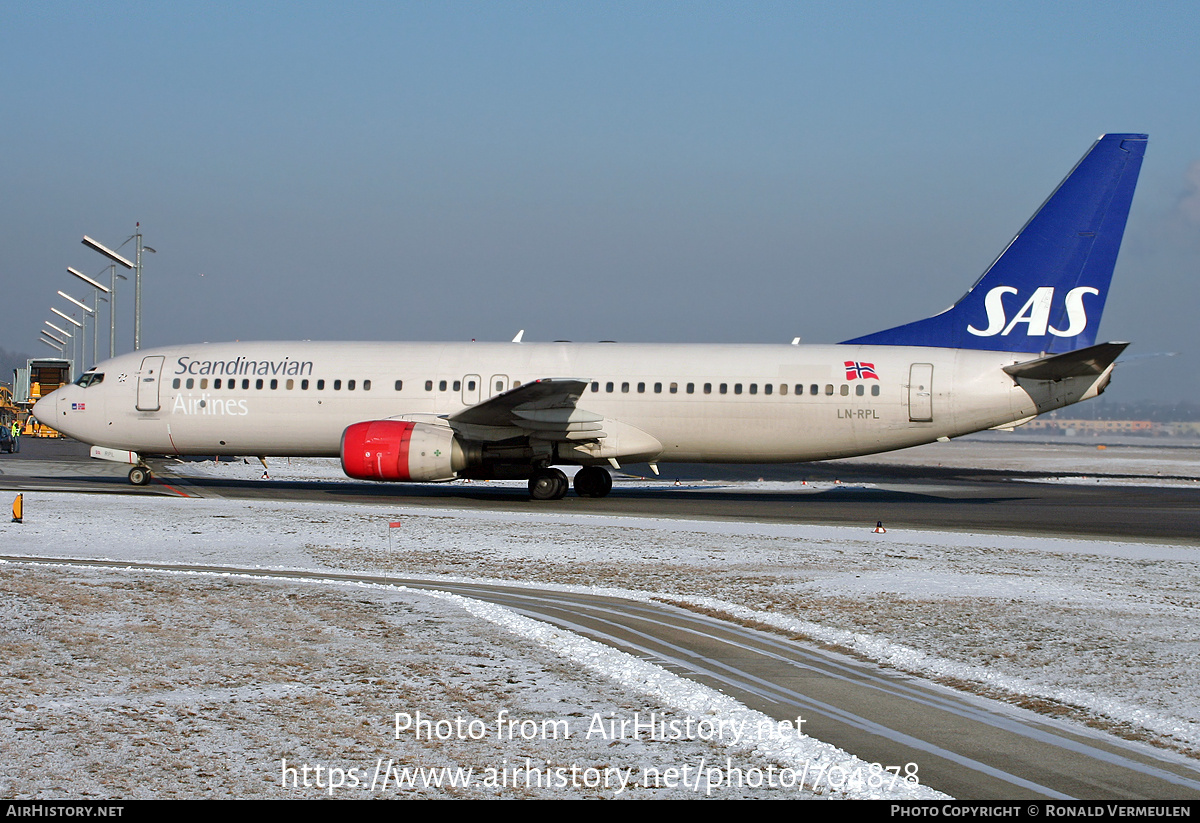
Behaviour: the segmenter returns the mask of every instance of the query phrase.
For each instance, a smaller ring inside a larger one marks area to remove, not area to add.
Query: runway
[[[806,730],[867,760],[888,764],[918,762],[929,785],[961,799],[1006,798],[1200,798],[1200,772],[1193,761],[1077,728],[820,649],[814,645],[667,605],[534,589],[389,577],[379,582],[445,590],[496,603],[613,646],[734,696],[747,705],[780,719],[803,715],[811,724]],[[862,524],[882,519],[898,527],[1135,538],[1195,546],[1198,491],[1190,488],[1089,487],[1011,482],[1011,472],[840,466],[813,471],[836,471],[846,488],[812,494],[724,489],[617,487],[608,499],[532,503],[518,490],[470,486],[411,487],[353,483],[246,482],[161,476],[163,481],[145,489],[127,486],[121,468],[82,459],[61,443],[37,453],[28,447],[18,460],[4,461],[0,485],[12,488],[104,493],[336,502],[468,510],[616,514],[663,518]],[[243,569],[246,574],[267,576],[261,569]],[[852,488],[854,480],[874,485]],[[329,572],[315,577],[346,578]]]
[[[83,445],[67,442],[26,442],[23,452],[0,461],[0,487],[12,490],[77,491],[91,493],[150,494],[381,504],[479,510],[514,510],[676,518],[861,525],[883,521],[887,527],[1069,537],[1137,539],[1200,546],[1200,482],[1172,487],[1121,485],[1121,476],[1090,485],[1020,482],[1044,474],[1029,470],[964,468],[847,461],[799,466],[662,466],[663,480],[658,487],[617,482],[607,499],[581,499],[572,494],[559,501],[531,501],[522,489],[488,484],[386,484],[359,482],[285,481],[255,482],[177,476],[167,462],[151,487],[134,487],[126,481],[127,467],[89,459]],[[756,489],[676,487],[675,479],[685,482],[698,478],[838,479],[842,486],[815,493]]]

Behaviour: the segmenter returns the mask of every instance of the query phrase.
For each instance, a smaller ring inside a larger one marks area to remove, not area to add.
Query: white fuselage
[[[91,385],[67,385],[38,403],[36,417],[54,428],[93,445],[148,454],[338,456],[343,430],[354,423],[398,417],[447,416],[525,383],[546,378],[573,378],[588,381],[577,407],[648,434],[662,446],[658,454],[617,452],[617,457],[668,462],[799,462],[888,451],[1003,425],[1094,395],[1108,377],[1067,380],[1030,389],[1001,368],[1028,357],[1014,353],[901,346],[697,345],[536,343],[394,343],[254,342],[192,345],[138,351],[98,365]],[[876,379],[863,370],[848,375],[846,363],[869,364]]]

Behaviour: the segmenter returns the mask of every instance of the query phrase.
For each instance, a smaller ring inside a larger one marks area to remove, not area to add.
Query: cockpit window
[[[104,373],[87,372],[80,377],[76,382],[76,385],[86,388],[92,385],[100,384],[104,378]]]

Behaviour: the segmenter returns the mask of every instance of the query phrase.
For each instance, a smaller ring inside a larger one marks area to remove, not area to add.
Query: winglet
[[[970,290],[949,309],[935,316],[844,342],[848,344],[927,346],[1021,352],[1065,352],[1094,345],[1147,142],[1145,134],[1108,134],[1099,139]]]

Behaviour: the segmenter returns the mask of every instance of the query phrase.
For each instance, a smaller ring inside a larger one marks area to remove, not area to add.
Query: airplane
[[[561,466],[578,466],[573,487],[581,497],[604,497],[612,488],[610,465],[681,462],[791,463],[871,454],[945,440],[977,431],[1018,426],[1037,415],[1097,396],[1105,389],[1125,342],[1095,342],[1147,141],[1144,134],[1103,134],[965,295],[940,314],[833,345],[545,343],[497,343],[243,342],[175,346],[131,352],[99,364],[35,404],[36,419],[91,446],[92,457],[132,464],[128,479],[136,485],[151,482],[147,455],[339,456],[345,474],[356,479],[402,483],[461,479],[527,479],[532,499],[560,499],[571,485]]]

